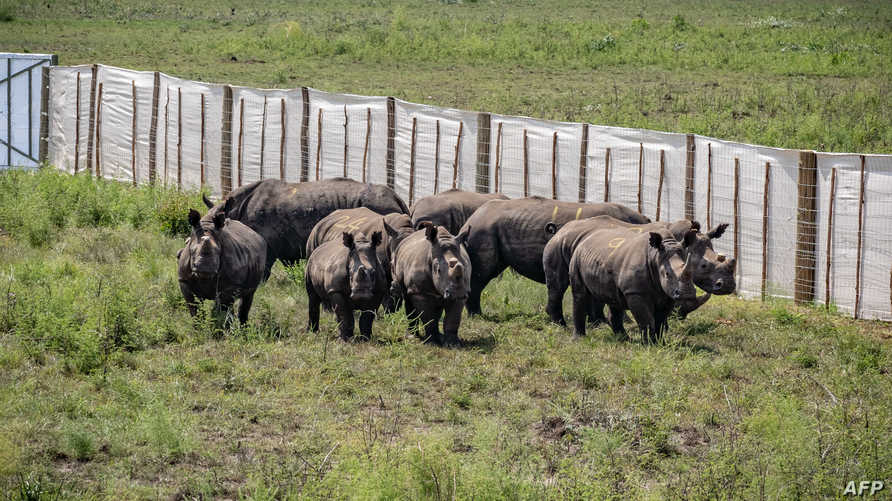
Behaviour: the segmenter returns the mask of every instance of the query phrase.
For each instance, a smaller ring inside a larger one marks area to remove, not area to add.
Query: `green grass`
[[[770,146],[876,153],[892,153],[892,106],[889,99],[892,70],[892,6],[887,2],[748,2],[744,8],[732,0],[634,3],[618,2],[492,1],[324,2],[206,2],[136,1],[46,2],[27,0],[6,8],[15,14],[0,33],[0,44],[13,51],[58,53],[62,64],[100,63],[139,69],[163,71],[186,78],[267,87],[311,86],[325,91],[394,96],[420,103],[543,118],[694,133]]]
[[[0,422],[0,488],[17,500],[39,490],[46,497],[113,499],[181,496],[242,499],[351,498],[660,499],[838,497],[848,479],[890,478],[892,409],[888,406],[892,328],[879,322],[857,321],[782,301],[760,302],[716,297],[684,322],[674,321],[664,343],[653,346],[616,341],[606,327],[593,328],[583,340],[548,322],[544,309],[545,287],[509,273],[486,288],[482,303],[487,316],[463,322],[461,334],[469,343],[461,349],[441,349],[404,337],[408,324],[403,313],[378,318],[373,342],[349,344],[338,341],[334,316],[324,313],[319,335],[306,332],[306,295],[295,280],[300,270],[275,266],[270,280],[258,291],[249,323],[224,334],[215,328],[209,302],[193,322],[176,285],[175,253],[183,238],[166,234],[160,219],[166,200],[181,201],[163,217],[168,221],[202,205],[197,195],[128,186],[45,170],[36,173],[8,172],[0,176]],[[82,218],[101,207],[114,207],[114,218]],[[31,228],[47,228],[48,238],[34,238]],[[61,200],[68,209],[57,213],[46,208]]]

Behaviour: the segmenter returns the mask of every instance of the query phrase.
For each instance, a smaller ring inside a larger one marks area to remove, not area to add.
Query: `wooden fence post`
[[[795,265],[796,269],[795,274],[794,299],[796,303],[805,303],[813,301],[815,284],[816,216],[816,192],[817,176],[816,155],[814,151],[801,151],[798,174],[797,243]]]
[[[132,182],[133,186],[137,186],[136,157],[137,108],[137,101],[135,80],[131,80],[132,92],[132,118],[131,141],[131,160]]]
[[[300,181],[305,182],[309,180],[309,144],[308,139],[309,131],[310,109],[309,89],[306,87],[302,87],[302,116],[300,142],[301,146],[301,160]]]
[[[181,87],[178,87],[178,115],[177,124],[178,128],[177,143],[177,189],[182,190],[182,94]]]
[[[412,122],[411,144],[410,149],[410,169],[409,192],[409,203],[410,207],[414,203],[415,181],[415,170],[416,148],[416,139],[417,117],[413,117]]]
[[[285,156],[286,134],[287,127],[286,116],[286,103],[284,98],[280,98],[280,126],[281,130],[280,141],[280,154],[279,163],[280,179],[285,180],[285,171],[286,167]]]
[[[523,196],[528,198],[529,194],[529,160],[528,137],[527,129],[523,129]]]
[[[96,101],[95,124],[95,156],[96,154],[95,163],[95,174],[98,180],[101,176],[101,119],[102,103],[103,83],[98,83],[98,93]]]
[[[158,112],[160,93],[160,73],[156,71],[154,75],[151,117],[149,135],[149,156],[148,160],[149,176],[149,182],[154,185],[156,181],[157,131],[158,125]]]
[[[318,111],[317,134],[317,141],[316,164],[316,181],[320,180],[321,162],[321,156],[323,137],[322,138],[323,126],[323,109],[320,107]]]
[[[395,184],[395,141],[396,123],[395,100],[393,97],[387,97],[387,143],[386,166],[386,182],[388,187],[394,190]]]
[[[695,138],[693,134],[686,134],[686,180],[685,203],[685,218],[692,221],[695,219],[695,203],[694,198],[695,182]]]
[[[221,138],[221,166],[220,170],[221,182],[221,193],[224,198],[232,191],[232,132],[233,94],[231,86],[227,85],[223,87],[222,119]]]
[[[611,150],[608,146],[605,151],[605,160],[604,183],[604,202],[609,202],[609,180],[610,162]]]
[[[831,294],[830,284],[832,245],[833,225],[833,216],[835,200],[836,177],[837,169],[833,167],[831,177],[831,183],[829,199],[829,205],[826,254],[825,283],[825,307],[829,309]]]
[[[75,148],[74,169],[74,173],[77,174],[79,170],[80,142],[80,123],[81,119],[80,106],[81,96],[80,73],[78,71],[76,81],[76,104],[75,108],[76,112],[75,129]]]
[[[91,68],[91,80],[90,103],[88,126],[87,151],[87,171],[92,175],[93,171],[94,134],[96,134],[96,119],[98,114],[97,103],[97,65],[93,64]],[[99,169],[97,167],[96,171],[98,176]]]
[[[658,187],[657,201],[656,214],[656,221],[660,221],[661,212],[661,208],[662,192],[664,182],[665,160],[665,152],[661,148],[660,153],[660,169]]]
[[[707,229],[712,229],[711,221],[711,217],[712,213],[711,209],[712,193],[712,158],[711,143],[708,143],[708,161],[707,184],[707,212],[706,216],[707,220]]]
[[[244,98],[240,98],[240,119],[239,126],[238,147],[237,170],[237,179],[238,187],[241,187],[243,183],[243,159],[244,137]]]
[[[435,153],[434,158],[435,162],[434,169],[435,176],[434,183],[434,194],[438,193],[439,176],[440,174],[439,167],[440,145],[440,121],[436,119],[436,128],[435,149]]]
[[[740,220],[739,215],[739,190],[740,186],[739,179],[739,158],[735,158],[734,167],[734,187],[733,210],[734,227],[733,240],[733,246],[734,258],[737,263],[737,275],[742,277],[742,273],[739,271],[741,267],[739,252]]]
[[[262,117],[260,137],[260,154],[259,177],[260,181],[264,179],[264,174],[263,170],[265,157],[265,134],[267,121],[268,105],[268,99],[265,95],[262,110]]]
[[[587,122],[582,125],[582,139],[580,151],[580,164],[579,171],[578,194],[578,200],[580,203],[584,203],[586,199],[587,169],[587,159],[588,145],[589,127]]]
[[[639,143],[639,157],[638,180],[638,195],[637,199],[638,205],[638,212],[643,214],[642,210],[643,208],[642,198],[643,176],[643,170],[644,164],[643,155],[644,151],[643,147],[643,143]]]
[[[48,159],[49,135],[50,137],[49,125],[50,84],[50,66],[42,66],[42,73],[41,100],[41,108],[40,115],[41,119],[40,126],[39,154],[38,158],[41,163],[46,163]],[[80,106],[79,89],[78,85],[78,100],[77,104],[78,110],[78,125],[80,121],[80,114],[79,110]],[[78,126],[78,134],[79,132],[79,124]]]
[[[452,188],[455,189],[457,188],[457,181],[458,171],[460,156],[460,148],[463,132],[463,121],[460,121],[458,133],[456,140],[455,149],[454,161],[453,168],[453,175]]]
[[[167,187],[168,178],[169,156],[169,112],[170,90],[170,86],[167,86],[166,91],[165,118],[165,131],[164,138],[165,136],[164,147],[164,177],[163,186]]]
[[[477,151],[476,187],[476,191],[480,193],[489,193],[490,189],[490,149],[491,135],[491,115],[488,113],[478,113],[478,120]]]
[[[362,182],[365,183],[367,178],[367,162],[369,145],[371,130],[371,112],[370,108],[367,108],[367,124],[363,156],[362,171]]]
[[[769,203],[770,173],[771,162],[766,162],[765,167],[765,175],[763,193],[763,209],[762,242],[762,270],[761,279],[761,297],[764,302],[766,296],[767,276],[767,263],[768,233],[769,215],[768,217]]]
[[[862,264],[863,219],[865,188],[865,171],[866,159],[865,155],[860,155],[861,164],[860,169],[859,209],[857,254],[856,265],[856,284],[855,299],[854,318],[859,318],[861,303],[861,286]]]
[[[557,155],[558,133],[554,132],[553,136],[552,153],[552,198],[557,201],[557,188],[556,184],[557,176]]]
[[[344,144],[344,149],[343,172],[343,177],[347,177],[348,171],[348,118],[347,107],[348,106],[344,105]]]
[[[206,107],[206,98],[204,92],[201,95],[201,137],[200,148],[201,146],[200,155],[200,186],[203,187],[206,183]]]

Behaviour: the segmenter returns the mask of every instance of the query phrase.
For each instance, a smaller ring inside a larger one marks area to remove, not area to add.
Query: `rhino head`
[[[465,226],[455,238],[447,231],[440,231],[438,227],[430,224],[425,227],[425,235],[431,246],[431,272],[434,285],[438,293],[446,300],[465,300],[468,296],[470,289],[470,265],[468,256],[462,247],[470,233],[470,226]]]
[[[191,208],[187,219],[192,228],[192,233],[186,242],[186,246],[183,250],[189,252],[189,262],[191,274],[200,279],[210,279],[216,277],[220,270],[223,249],[220,240],[220,235],[225,223],[225,214],[220,212],[213,215],[212,224],[202,223],[202,216],[195,210]]]
[[[715,252],[712,245],[712,239],[721,237],[728,226],[726,222],[704,235],[698,231],[699,224],[696,229],[692,228],[685,236],[684,241],[685,252],[690,257],[693,270],[694,283],[706,292],[719,295],[730,294],[736,289],[735,275],[736,260],[732,258],[730,260]]]
[[[693,268],[690,255],[684,260],[682,246],[673,238],[669,232],[649,232],[649,243],[657,252],[656,264],[658,268],[660,285],[666,295],[677,301],[683,301],[697,298],[693,280]]]
[[[347,262],[347,271],[349,279],[351,301],[365,301],[373,299],[376,291],[376,282],[379,275],[379,263],[377,258],[376,249],[381,243],[382,237],[381,231],[373,232],[370,240],[361,235],[355,239],[353,234],[346,232],[342,233],[343,245],[349,250]]]

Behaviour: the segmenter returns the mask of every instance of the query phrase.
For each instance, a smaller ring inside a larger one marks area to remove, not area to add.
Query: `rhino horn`
[[[203,193],[202,195],[202,199],[205,205],[209,208],[213,208],[215,206],[214,205],[209,199],[206,194]]]
[[[681,308],[680,313],[684,316],[696,310],[704,304],[710,299],[711,295],[708,292],[696,298],[693,302],[689,303],[685,303]]]

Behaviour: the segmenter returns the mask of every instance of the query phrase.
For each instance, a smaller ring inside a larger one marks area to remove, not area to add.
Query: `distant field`
[[[158,70],[187,78],[268,87],[312,86],[326,91],[395,96],[412,101],[444,106],[553,119],[699,133],[726,139],[773,146],[876,153],[892,153],[892,35],[892,5],[888,2],[740,2],[729,0],[702,2],[485,2],[297,2],[99,1],[79,2],[2,0],[15,20],[1,24],[0,43],[4,50],[57,53],[62,64],[101,63],[139,69]]]
[[[404,313],[378,318],[372,343],[340,343],[333,315],[323,313],[321,333],[309,335],[301,269],[277,266],[257,295],[249,324],[225,333],[215,330],[208,303],[196,322],[190,319],[176,282],[175,253],[182,246],[187,208],[205,209],[196,194],[75,177],[48,169],[37,173],[0,172],[0,499],[739,499],[839,499],[848,481],[884,479],[892,489],[892,324],[852,320],[817,307],[716,297],[683,322],[674,320],[663,344],[643,346],[631,324],[632,342],[618,342],[606,327],[593,328],[583,340],[547,322],[544,287],[508,272],[483,292],[484,317],[466,320],[460,333],[469,343],[460,349],[440,349],[407,338]],[[388,95],[430,104],[556,119],[690,132],[773,146],[892,153],[892,4],[785,2],[532,2],[202,2],[0,0],[0,43],[0,50],[57,53],[62,64],[98,63],[165,72],[188,78],[269,87],[311,86],[325,91]]]

